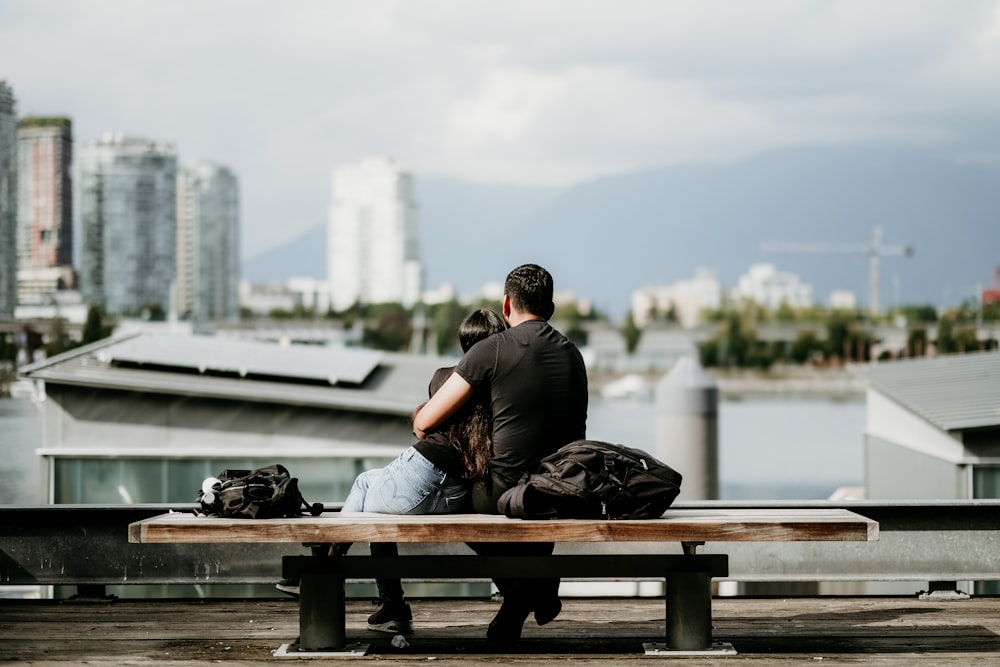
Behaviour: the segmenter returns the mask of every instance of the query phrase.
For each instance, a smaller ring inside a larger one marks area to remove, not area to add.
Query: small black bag
[[[298,488],[298,479],[291,476],[284,466],[276,464],[255,470],[224,470],[215,478],[208,478],[204,482],[198,498],[203,514],[210,516],[257,519],[299,516],[303,514],[303,508],[314,516],[321,514],[325,508],[319,503],[308,505]]]
[[[643,451],[616,444],[587,440],[580,440],[568,444],[541,461],[539,472],[525,476],[518,485],[504,492],[498,500],[498,510],[509,517],[528,519],[578,518],[631,519],[659,518],[679,495],[682,475]]]

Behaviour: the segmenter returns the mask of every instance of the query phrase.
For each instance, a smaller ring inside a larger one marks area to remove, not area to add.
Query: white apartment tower
[[[160,309],[165,313],[171,310],[171,288],[176,274],[176,206],[177,162],[174,146],[115,134],[109,134],[83,148],[80,154],[81,174],[80,192],[82,247],[80,273],[80,290],[86,303],[101,305],[111,314],[138,315],[148,309]]]
[[[17,215],[17,128],[16,103],[13,91],[4,81],[0,79],[0,317],[13,317],[16,304],[17,272],[16,235]]]
[[[71,169],[73,145],[71,120],[64,117],[26,117],[18,122],[18,220],[17,225],[18,303],[45,303],[56,290],[74,287],[73,262],[73,205]]]
[[[228,168],[204,162],[191,162],[183,165],[179,171],[177,185],[177,257],[176,310],[182,316],[200,323],[222,318],[233,322],[239,319],[239,188],[237,176]]]
[[[359,162],[335,168],[332,178],[332,192],[328,228],[328,269],[333,310],[342,311],[357,303],[399,302],[408,307],[418,302],[422,291],[422,268],[419,256],[417,210],[413,195],[411,175],[391,160],[383,157],[368,157]]]

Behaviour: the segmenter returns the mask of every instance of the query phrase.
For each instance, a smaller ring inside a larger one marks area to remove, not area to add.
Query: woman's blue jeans
[[[396,459],[383,468],[368,470],[358,476],[342,508],[343,512],[372,512],[392,514],[443,514],[469,511],[470,491],[468,483],[449,475],[434,465],[413,447],[409,447]],[[399,600],[404,596],[400,579],[377,579],[376,583],[381,597]],[[371,543],[370,548],[373,556],[395,556],[399,554],[396,543]]]

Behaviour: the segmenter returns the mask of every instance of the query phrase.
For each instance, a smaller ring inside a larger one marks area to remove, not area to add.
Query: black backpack
[[[498,510],[509,517],[527,519],[582,518],[627,519],[647,519],[660,517],[679,495],[682,475],[644,451],[616,444],[587,440],[579,440],[566,445],[541,461],[539,472],[525,476],[518,485],[505,491],[498,500]]]
[[[208,478],[204,482],[198,498],[203,514],[210,516],[257,519],[299,516],[303,514],[303,508],[314,516],[321,514],[325,508],[319,503],[308,505],[299,490],[297,478],[292,477],[284,466],[276,464],[255,470],[224,470],[215,478]]]

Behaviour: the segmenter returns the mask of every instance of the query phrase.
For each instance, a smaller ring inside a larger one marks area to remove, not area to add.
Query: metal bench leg
[[[736,655],[736,650],[727,642],[714,642],[712,638],[711,583],[712,576],[709,572],[684,571],[666,574],[666,644],[644,643],[646,656],[709,655],[713,656]]]
[[[304,573],[300,580],[300,627],[299,648],[303,651],[331,650],[335,651],[344,650],[346,646],[346,610],[345,577],[341,574],[312,574]]]
[[[670,650],[703,651],[712,649],[711,587],[711,576],[706,572],[683,572],[666,575],[666,645]]]

